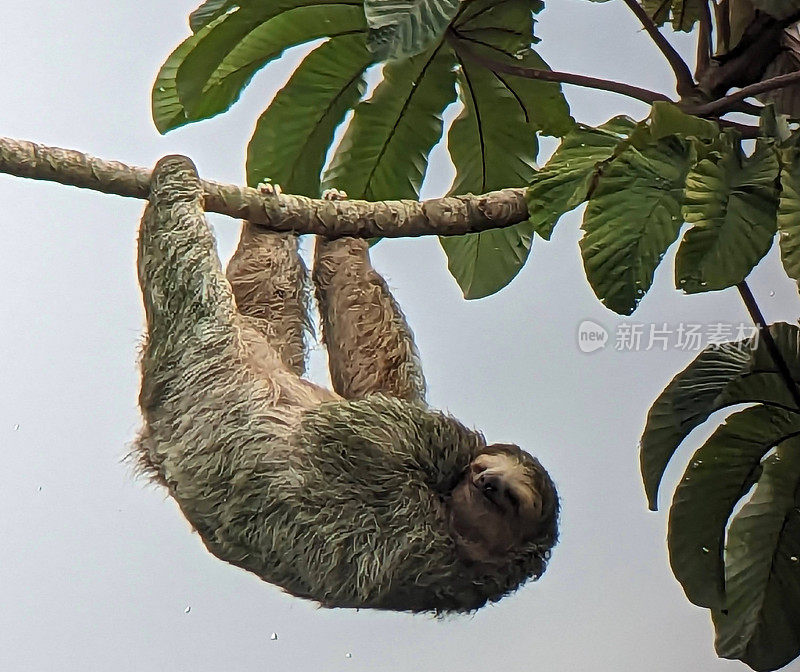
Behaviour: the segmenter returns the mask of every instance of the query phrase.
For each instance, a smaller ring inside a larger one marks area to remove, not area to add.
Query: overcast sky
[[[656,286],[631,318],[617,318],[596,300],[583,275],[577,247],[579,212],[565,218],[551,243],[537,240],[529,263],[512,285],[491,299],[464,302],[435,240],[384,241],[374,252],[375,265],[386,275],[416,333],[430,387],[429,401],[484,431],[490,441],[516,442],[540,457],[557,482],[563,501],[562,540],[543,579],[473,616],[444,619],[369,611],[321,610],[210,556],[164,492],[135,479],[123,459],[139,426],[137,354],[143,319],[134,266],[136,233],[142,202],[0,174],[0,286],[4,289],[0,331],[0,669],[32,671],[401,670],[580,670],[630,672],[745,670],[743,664],[715,659],[709,614],[689,604],[668,568],[664,512],[648,512],[638,469],[637,445],[648,407],[660,390],[696,354],[672,347],[631,352],[613,348],[620,324],[651,326],[748,322],[735,290],[685,298],[671,288],[670,268],[659,273]],[[150,86],[163,59],[188,34],[187,17],[195,3],[185,1],[5,2],[0,21],[0,135],[82,150],[101,157],[149,167],[163,154],[178,152],[194,157],[203,178],[242,183],[245,147],[257,117],[299,59],[301,51],[260,73],[237,105],[227,115],[159,137],[149,117]],[[671,92],[670,73],[624,6],[559,0],[540,15],[541,52],[552,66]],[[783,275],[772,252],[750,279],[768,320],[795,320],[800,311],[796,289]],[[575,118],[593,124],[623,112],[642,118],[646,107],[617,96],[566,88]],[[575,335],[582,320],[591,320],[610,332],[609,346],[591,354],[580,353]],[[439,147],[424,196],[444,194],[453,174]],[[214,217],[223,260],[230,255],[239,227],[230,219]],[[663,509],[690,453],[687,447],[667,476],[661,502]],[[317,347],[311,370],[324,377],[324,357]]]

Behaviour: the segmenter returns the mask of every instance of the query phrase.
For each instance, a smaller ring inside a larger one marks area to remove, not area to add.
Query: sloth
[[[307,271],[298,253],[298,237],[244,223],[238,248],[224,274],[203,209],[203,192],[193,163],[183,156],[169,156],[156,164],[139,236],[138,271],[146,317],[146,335],[141,357],[143,426],[134,448],[142,470],[167,489],[211,553],[299,597],[311,599],[326,607],[372,608],[435,613],[470,612],[497,600],[543,573],[557,539],[558,497],[552,480],[537,460],[513,444],[488,445],[482,435],[424,403],[425,384],[412,334],[384,280],[370,265],[367,241],[351,238],[317,239],[313,272],[333,391],[304,379],[305,333],[310,327]]]

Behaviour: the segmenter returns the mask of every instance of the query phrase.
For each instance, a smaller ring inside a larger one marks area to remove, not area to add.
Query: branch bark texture
[[[248,220],[275,231],[290,231],[300,234],[316,234],[331,238],[346,236],[399,238],[432,235],[453,236],[512,226],[529,218],[523,188],[498,190],[481,195],[452,196],[425,201],[401,200],[373,202],[358,200],[326,200],[286,194],[266,196],[257,189],[202,180],[206,211]],[[0,137],[0,172],[26,178],[49,181],[121,196],[148,199],[151,170],[96,158],[77,151],[40,145],[30,142]]]

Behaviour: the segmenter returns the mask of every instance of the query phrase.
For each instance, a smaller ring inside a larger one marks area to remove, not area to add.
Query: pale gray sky
[[[613,335],[619,324],[739,323],[748,319],[735,291],[684,298],[672,289],[668,268],[632,319],[617,318],[596,301],[583,276],[577,248],[579,215],[566,217],[552,243],[536,242],[531,261],[511,287],[489,299],[466,303],[446,271],[443,254],[434,240],[384,242],[374,251],[375,264],[386,274],[417,335],[430,385],[430,401],[485,432],[491,441],[516,441],[540,457],[556,479],[563,499],[562,540],[543,579],[471,617],[434,618],[401,614],[318,609],[210,556],[165,494],[134,479],[122,459],[138,427],[136,359],[143,317],[134,272],[135,238],[142,202],[0,175],[0,286],[5,288],[0,328],[0,670],[128,671],[311,670],[339,671],[476,669],[635,672],[745,670],[739,663],[716,660],[708,612],[689,605],[668,569],[664,512],[648,513],[638,470],[637,444],[647,409],[664,384],[694,356],[681,350],[580,353],[575,332],[584,318],[603,324]],[[299,53],[259,74],[240,102],[225,116],[160,137],[149,120],[150,85],[163,59],[187,33],[186,17],[196,1],[29,2],[4,5],[0,22],[0,135],[82,150],[109,159],[150,166],[163,154],[178,152],[193,156],[203,177],[241,183],[245,146],[259,112],[286,78]],[[553,66],[669,91],[670,74],[621,2],[598,4],[561,0],[540,15],[541,52]],[[752,285],[769,320],[795,320],[800,311],[795,287],[783,277],[773,253],[752,276]],[[576,118],[594,124],[622,111],[641,117],[645,107],[616,96],[566,88]],[[424,195],[441,195],[452,175],[440,152]],[[229,256],[237,231],[236,222],[214,217],[223,257]],[[683,464],[668,471],[667,493],[682,472]],[[324,364],[318,351],[312,369],[321,376]]]

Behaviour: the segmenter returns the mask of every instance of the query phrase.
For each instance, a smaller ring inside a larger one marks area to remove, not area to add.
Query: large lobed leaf
[[[642,472],[651,508],[655,508],[656,491],[666,465],[683,439],[715,411],[740,403],[756,404],[731,416],[695,453],[676,490],[670,514],[669,543],[671,566],[691,602],[711,608],[717,633],[716,646],[719,656],[741,659],[756,670],[774,670],[800,655],[800,466],[800,413],[765,344],[741,341],[707,349],[669,385],[652,406],[642,441]],[[769,328],[794,380],[800,380],[800,329],[793,325],[777,324]],[[736,516],[732,512],[755,484],[753,495]]]
[[[460,0],[364,0],[364,11],[369,28],[368,47],[377,59],[399,59],[414,56],[421,53],[440,41],[451,21],[459,10]]]
[[[249,184],[256,184],[267,179],[279,184],[288,192],[316,197],[320,191],[320,174],[335,129],[342,121],[347,111],[357,103],[365,91],[364,71],[373,60],[365,45],[363,34],[333,38],[309,54],[295,71],[287,84],[276,96],[270,106],[260,117],[248,147],[247,179]]]
[[[706,349],[685,369],[673,379],[650,408],[640,447],[641,472],[650,509],[656,510],[658,488],[665,469],[678,447],[691,431],[707,420],[712,413],[737,403],[759,403],[793,409],[794,403],[763,341],[759,340],[754,350],[750,341],[743,340]],[[800,330],[794,325],[781,323],[770,326],[770,331],[795,377],[800,381]]]
[[[326,46],[310,54],[260,119],[248,150],[248,180],[252,183],[269,178],[296,193],[312,194],[319,191],[318,175],[335,130],[349,109],[355,113],[331,161],[323,183],[345,189],[351,196],[375,199],[416,197],[427,167],[428,152],[441,136],[443,109],[455,100],[456,71],[464,110],[453,126],[448,143],[457,171],[455,190],[479,192],[526,184],[533,176],[539,133],[563,136],[574,124],[558,84],[519,78],[480,67],[459,52],[464,45],[502,63],[547,69],[547,65],[533,51],[533,14],[543,7],[541,0],[477,0],[461,3],[443,0],[367,4],[370,33],[358,0],[275,0],[271,2],[207,0],[190,16],[194,34],[177,48],[162,68],[153,95],[154,118],[161,132],[217,114],[234,103],[255,72],[290,46],[325,36],[332,38]],[[526,261],[532,238],[532,225],[524,223],[515,227],[444,242],[452,271],[468,298],[492,294],[510,281]],[[369,45],[378,32],[398,39],[383,56],[415,56],[386,64],[381,82],[370,100],[357,103],[363,91],[362,71],[375,59],[354,46],[366,34]]]
[[[715,648],[721,657],[739,659],[755,670],[777,670],[796,658],[800,652],[800,440],[796,430],[777,443],[777,451],[763,462],[763,471],[752,497],[733,520],[730,526],[725,562],[726,608],[712,611],[716,632]]]
[[[456,98],[453,52],[445,45],[441,45],[430,52],[402,61],[387,64],[384,68],[383,79],[370,99],[359,104],[324,177],[324,186],[345,190],[351,197],[378,200],[393,198],[417,198],[427,164],[428,153],[442,134],[442,110]]]
[[[527,185],[535,174],[535,159],[538,152],[537,132],[545,128],[563,132],[570,122],[567,109],[558,86],[495,73],[468,60],[461,60],[458,79],[460,95],[465,107],[452,125],[448,138],[451,156],[457,173],[450,193],[482,193],[507,186]],[[497,292],[515,277],[527,259],[532,241],[533,228],[528,221],[514,226],[465,236],[439,238],[448,259],[448,267],[467,299],[481,298]],[[547,67],[536,54],[530,53],[521,60],[532,67]],[[502,54],[494,58],[509,58]]]
[[[533,15],[539,13],[544,7],[542,0],[473,0],[462,4],[462,9],[453,24],[451,37],[458,51],[459,45],[472,47],[483,46],[494,50],[495,55],[526,56],[531,50],[531,45],[539,41],[534,34],[534,24]]]
[[[724,547],[726,526],[735,506],[761,475],[761,461],[768,451],[785,439],[800,432],[800,414],[772,406],[754,406],[731,416],[693,456],[675,492],[670,511],[668,540],[671,565],[689,600],[696,605],[721,609],[725,607],[725,592]],[[776,378],[771,383],[782,387],[783,382]]]
[[[258,70],[282,54],[285,49],[320,37],[349,35],[363,32],[366,26],[361,5],[357,0],[278,0],[270,3],[254,2],[242,3],[236,11],[222,13],[181,44],[170,56],[162,67],[153,90],[153,114],[158,130],[164,132],[193,121],[208,118],[225,110],[237,100],[242,90]]]
[[[669,246],[677,237],[682,224],[681,209],[684,185],[693,157],[690,142],[676,136],[667,137],[638,146],[631,144],[600,172],[584,215],[583,224],[584,235],[580,242],[587,277],[597,296],[609,308],[620,314],[631,314],[651,285],[655,270]]]
[[[769,249],[776,231],[778,162],[774,148],[767,141],[759,141],[752,156],[745,157],[737,139],[726,136],[718,151],[700,160],[687,177],[683,212],[685,220],[693,225],[683,239],[676,256],[676,286],[689,294],[724,289],[742,281]]]
[[[530,48],[533,37],[532,11],[539,11],[543,5],[525,0],[505,0],[501,3],[480,0],[467,5],[454,24],[452,44],[459,62],[458,83],[463,110],[453,124],[448,135],[448,144],[457,175],[449,193],[482,193],[501,188],[527,185],[535,174],[535,160],[538,153],[538,133],[561,136],[574,125],[559,85],[499,73],[475,63],[469,55],[477,55],[502,63],[548,70],[547,64]],[[524,222],[511,227],[458,237],[444,237],[439,239],[448,258],[448,267],[467,299],[481,298],[497,292],[515,277],[527,260],[534,232],[530,223]]]

